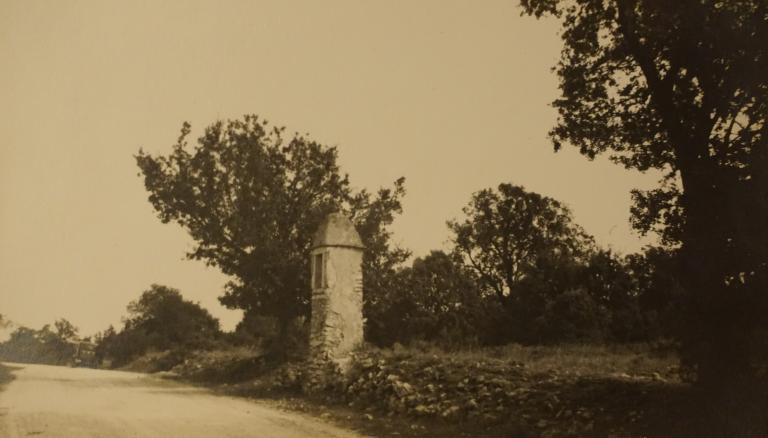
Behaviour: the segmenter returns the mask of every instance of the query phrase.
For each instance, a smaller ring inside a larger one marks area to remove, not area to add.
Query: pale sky
[[[577,221],[603,245],[624,253],[638,250],[645,243],[629,227],[630,189],[654,187],[657,176],[630,172],[601,158],[591,162],[570,149],[555,154],[546,136],[557,117],[549,102],[558,96],[557,79],[551,70],[561,51],[557,23],[522,17],[516,1],[283,1],[0,1],[0,313],[19,323],[37,328],[64,316],[89,335],[121,321],[126,305],[154,282],[179,288],[186,298],[201,302],[230,330],[239,321],[240,312],[226,310],[216,301],[227,278],[214,269],[183,259],[192,242],[177,224],[161,225],[150,205],[133,157],[140,147],[152,153],[168,153],[184,120],[191,122],[195,135],[213,121],[253,113],[338,149],[342,167],[356,187],[373,190],[405,175],[407,192],[403,213],[394,226],[395,240],[418,256],[447,246],[447,219],[458,217],[473,192],[509,181],[569,204]]]

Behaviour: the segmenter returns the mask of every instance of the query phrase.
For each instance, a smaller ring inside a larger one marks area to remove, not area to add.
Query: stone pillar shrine
[[[310,253],[311,261],[311,288],[312,292],[310,342],[310,354],[313,361],[331,361],[343,368],[349,353],[363,342],[363,325],[362,264],[364,247],[353,223],[341,213],[330,213],[316,231]]]

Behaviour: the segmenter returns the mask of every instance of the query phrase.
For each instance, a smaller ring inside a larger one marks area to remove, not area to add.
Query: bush
[[[428,341],[448,345],[458,343],[486,343],[485,335],[488,331],[488,315],[494,305],[483,299],[471,274],[453,257],[441,251],[433,251],[425,257],[415,259],[412,265],[397,272],[388,293],[377,297],[366,309],[366,339],[377,346],[390,346],[395,343],[408,344],[415,341]]]
[[[600,341],[604,338],[608,316],[606,311],[598,305],[589,293],[582,289],[574,289],[555,296],[546,306],[543,314],[537,322],[538,339],[545,343]]]
[[[241,382],[261,375],[271,366],[262,349],[243,347],[221,347],[206,351],[195,351],[185,355],[170,370],[174,373],[193,381],[209,383],[230,383]]]
[[[130,317],[126,320],[124,329],[117,333],[112,327],[97,337],[96,355],[99,360],[109,362],[112,367],[123,366],[150,351],[187,350],[211,348],[220,337],[219,322],[197,303],[185,300],[178,290],[153,284],[137,301],[131,302],[128,306]]]

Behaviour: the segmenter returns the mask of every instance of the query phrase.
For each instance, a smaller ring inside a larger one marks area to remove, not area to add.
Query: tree
[[[550,135],[557,150],[564,144],[573,145],[590,158],[607,151],[613,160],[633,170],[659,169],[665,174],[659,188],[648,192],[633,191],[632,225],[644,232],[658,230],[667,246],[679,247],[679,277],[686,294],[686,330],[681,334],[686,362],[696,370],[701,385],[730,391],[736,382],[758,381],[768,359],[766,312],[768,308],[768,173],[768,77],[764,73],[768,67],[768,2],[761,0],[573,0],[521,0],[525,12],[537,16],[548,14],[561,18],[564,46],[557,70],[562,95],[553,103],[560,116]],[[757,387],[749,383],[735,386],[751,389]]]
[[[534,325],[539,342],[551,343],[597,341],[603,340],[607,332],[605,325],[609,316],[605,308],[600,305],[588,291],[579,288],[567,290],[552,297],[546,304],[543,312],[535,321]]]
[[[401,176],[395,183],[393,189],[383,188],[379,189],[374,199],[365,189],[353,195],[349,200],[351,215],[365,247],[363,258],[363,283],[365,327],[365,338],[374,343],[382,343],[382,326],[376,324],[383,308],[387,306],[394,291],[400,290],[399,285],[398,271],[401,266],[410,256],[410,251],[390,244],[391,233],[387,228],[394,220],[396,214],[402,213],[401,200],[405,193],[404,180]]]
[[[112,367],[122,366],[151,350],[173,352],[161,366],[173,366],[172,361],[178,359],[188,349],[209,347],[221,336],[219,321],[197,303],[184,299],[179,290],[165,286],[154,284],[136,300],[129,303],[127,307],[129,315],[124,320],[124,328],[118,332],[111,326],[103,332],[96,335],[96,345],[95,354],[98,362],[108,360]]]
[[[23,326],[13,331],[5,342],[0,345],[0,356],[3,360],[21,362],[35,362],[39,356],[40,344],[37,338],[37,331]]]
[[[537,271],[583,257],[591,250],[592,240],[579,226],[573,223],[570,211],[556,200],[526,191],[522,187],[501,183],[496,191],[487,188],[474,194],[469,204],[463,211],[467,217],[463,222],[451,221],[447,224],[454,234],[455,252],[476,275],[483,293],[494,295],[505,307],[512,307],[520,298],[520,286]]]
[[[452,256],[441,251],[433,251],[425,257],[415,259],[411,267],[400,269],[397,273],[394,285],[377,303],[368,315],[369,340],[378,345],[390,345],[395,342],[406,343],[413,340],[435,341],[450,344],[470,343],[474,341],[485,341],[487,330],[486,326],[490,315],[486,304],[478,292],[476,283],[470,272]]]
[[[611,340],[621,342],[635,342],[648,340],[651,336],[647,320],[643,314],[639,302],[640,291],[635,273],[628,267],[628,258],[619,256],[608,250],[598,250],[591,255],[586,264],[579,269],[577,282],[580,287],[587,291],[594,301],[606,311],[607,316],[605,324],[605,337]]]
[[[128,304],[129,317],[125,320],[125,330],[140,331],[152,339],[154,348],[161,349],[189,346],[199,346],[217,337],[219,333],[219,321],[197,303],[185,300],[178,290],[164,286],[153,284],[150,289],[142,293],[139,299]]]
[[[340,209],[353,217],[367,248],[364,264],[366,300],[384,285],[393,265],[408,257],[405,251],[390,248],[387,227],[401,210],[400,199],[404,192],[403,179],[397,180],[393,189],[381,189],[375,197],[366,192],[353,192],[346,175],[342,175],[337,164],[337,151],[297,134],[286,141],[283,128],[270,128],[267,122],[255,116],[247,116],[240,120],[213,123],[192,148],[187,143],[190,127],[186,122],[171,155],[155,157],[140,151],[136,158],[153,206],[164,223],[175,221],[187,230],[197,245],[187,256],[217,267],[232,278],[220,300],[226,307],[242,309],[250,316],[274,316],[280,323],[280,337],[285,338],[295,318],[309,315],[310,296],[308,255],[314,232],[327,214]]]
[[[65,319],[60,319],[55,323],[56,331],[51,330],[51,326],[47,324],[40,329],[36,330],[21,326],[14,330],[6,342],[0,344],[0,358],[5,360],[28,363],[39,363],[57,365],[70,364],[74,359],[76,348],[71,341],[76,339],[77,328]]]
[[[647,323],[650,338],[657,337],[671,338],[675,333],[679,333],[680,318],[682,303],[681,287],[677,278],[677,252],[669,249],[660,247],[648,246],[640,253],[627,255],[625,264],[626,269],[630,272],[637,289],[638,299],[638,305]]]
[[[486,311],[486,306],[477,290],[477,284],[471,272],[458,260],[453,256],[440,251],[433,251],[425,257],[415,259],[411,268],[405,271],[407,289],[418,309],[422,327],[420,330],[426,337],[454,343],[460,342],[457,338],[468,342],[483,335],[484,318],[490,316]]]
[[[95,346],[95,363],[104,365],[104,362],[108,357],[114,348],[115,340],[117,336],[117,332],[111,324],[107,329],[102,332],[96,334],[94,340]]]
[[[64,318],[60,318],[60,319],[54,322],[55,333],[60,339],[65,341],[69,340],[73,340],[77,338],[78,333],[79,329],[70,322]]]

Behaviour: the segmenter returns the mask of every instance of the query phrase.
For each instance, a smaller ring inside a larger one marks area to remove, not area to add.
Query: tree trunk
[[[759,327],[765,315],[763,295],[758,282],[744,282],[743,267],[748,266],[750,249],[743,244],[758,236],[745,235],[754,227],[745,227],[733,218],[744,217],[743,213],[732,214],[732,209],[749,207],[750,202],[735,202],[733,188],[723,175],[713,168],[701,165],[682,174],[684,185],[683,205],[686,221],[684,226],[681,253],[681,280],[687,292],[688,299],[687,330],[683,335],[683,359],[696,368],[697,383],[706,395],[707,418],[712,420],[710,433],[718,429],[717,436],[768,436],[768,396],[765,379],[756,373],[755,361],[761,352],[754,350],[760,334]],[[759,251],[750,257],[761,257]]]

